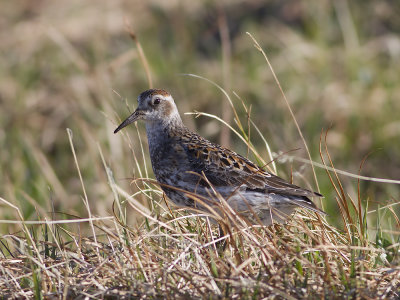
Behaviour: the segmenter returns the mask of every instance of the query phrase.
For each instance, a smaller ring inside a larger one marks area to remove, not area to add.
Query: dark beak
[[[114,132],[114,134],[116,133],[125,127],[141,118],[143,115],[142,111],[138,110],[137,110],[133,113],[118,126]]]

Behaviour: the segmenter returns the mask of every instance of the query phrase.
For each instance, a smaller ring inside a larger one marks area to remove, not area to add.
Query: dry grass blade
[[[142,61],[146,74],[149,86],[149,88],[153,88],[153,82],[152,80],[150,68],[144,52],[142,47],[139,41],[128,20],[126,18],[125,23],[125,28],[126,30],[129,34],[131,38],[135,43],[137,48],[140,59]]]
[[[83,180],[80,169],[72,139],[73,139],[73,135],[72,131],[68,128],[67,127],[67,131],[71,148],[75,163],[78,173],[82,188],[82,189],[84,196],[83,200],[88,214],[90,227],[91,227],[95,243],[97,244],[97,238],[95,230],[93,224],[92,219],[92,215],[90,207],[88,198]],[[96,252],[99,257],[99,251],[97,250]]]
[[[275,73],[271,65],[267,56],[255,38],[248,32],[247,33],[251,38],[255,44],[256,49],[260,51],[264,57],[272,73],[276,83],[277,84],[290,113],[295,124],[299,134],[302,140],[308,155],[310,161],[311,163],[312,159],[309,149],[299,125],[284,92],[283,91],[279,81],[275,74]],[[315,182],[317,187],[317,191],[320,191],[317,178],[314,168],[312,164],[312,168]]]

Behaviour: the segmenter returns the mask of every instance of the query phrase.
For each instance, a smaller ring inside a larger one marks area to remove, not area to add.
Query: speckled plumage
[[[265,171],[244,157],[230,150],[209,141],[191,131],[183,124],[173,99],[169,93],[163,90],[151,89],[140,94],[138,98],[138,109],[130,116],[116,129],[115,133],[131,123],[141,119],[145,121],[151,160],[154,173],[161,187],[171,201],[180,206],[207,211],[206,206],[216,207],[221,195],[233,209],[238,214],[245,217],[253,223],[261,222],[265,225],[285,221],[295,208],[302,207],[323,214],[308,197],[321,197],[322,195],[289,183],[277,176]]]

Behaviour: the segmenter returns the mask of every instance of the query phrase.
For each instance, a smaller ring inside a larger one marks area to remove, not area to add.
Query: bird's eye
[[[155,98],[153,104],[156,105],[160,104],[161,100],[160,98],[156,98],[156,100]]]

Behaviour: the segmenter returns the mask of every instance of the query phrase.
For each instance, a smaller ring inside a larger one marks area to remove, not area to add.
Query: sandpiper
[[[210,141],[191,131],[183,124],[176,105],[170,93],[161,89],[151,89],[143,92],[138,96],[138,107],[126,120],[122,122],[114,132],[115,133],[130,124],[138,120],[145,121],[152,167],[156,178],[162,189],[171,201],[177,205],[206,212],[212,211],[221,213],[221,201],[229,205],[236,214],[249,220],[251,224],[261,224],[268,226],[275,222],[284,223],[296,208],[305,208],[315,212],[324,214],[308,197],[322,197],[321,194],[300,187],[292,184],[279,177],[264,170],[246,158],[230,150]]]

